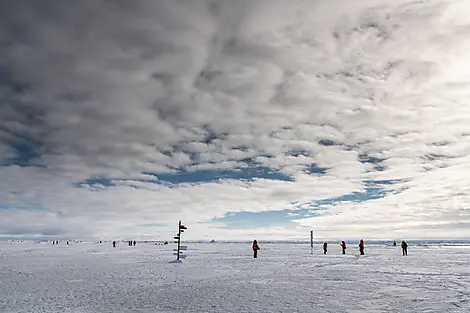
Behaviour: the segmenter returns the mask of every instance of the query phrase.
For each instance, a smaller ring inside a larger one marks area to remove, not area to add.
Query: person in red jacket
[[[253,242],[252,247],[254,254],[254,258],[257,258],[257,255],[258,251],[260,248],[258,244],[256,238]]]
[[[346,248],[346,242],[344,241],[341,242],[342,254],[345,254]]]
[[[361,239],[359,245],[359,250],[361,255],[364,255],[364,243],[363,239]]]
[[[323,247],[324,254],[328,253],[327,252],[327,242],[324,242]]]

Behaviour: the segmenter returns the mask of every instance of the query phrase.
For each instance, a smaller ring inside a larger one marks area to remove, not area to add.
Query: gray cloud
[[[3,206],[42,208],[42,213],[26,214],[32,232],[35,221],[51,227],[46,214],[52,214],[52,220],[67,220],[83,231],[97,236],[139,231],[131,226],[154,219],[165,224],[183,214],[199,221],[234,210],[264,210],[288,208],[290,202],[305,201],[351,193],[363,187],[364,179],[408,179],[411,184],[436,171],[462,164],[470,151],[466,100],[469,78],[462,70],[468,56],[468,22],[457,15],[469,6],[462,1],[393,2],[349,1],[307,1],[255,1],[135,1],[95,2],[49,1],[45,3],[17,2],[0,5],[0,24],[0,164],[10,164],[0,168]],[[199,184],[171,187],[154,184],[159,175],[178,171],[223,170],[248,167],[250,162],[293,176],[295,182],[276,182],[264,181]],[[118,186],[76,188],[76,184],[90,178],[115,179]],[[308,175],[304,171],[313,164],[326,170],[322,175]],[[17,211],[0,211],[4,218],[15,216]],[[361,160],[365,156],[382,160],[380,164]],[[389,215],[371,214],[375,220],[387,219]],[[212,190],[231,195],[213,195]],[[95,222],[107,220],[107,226]]]

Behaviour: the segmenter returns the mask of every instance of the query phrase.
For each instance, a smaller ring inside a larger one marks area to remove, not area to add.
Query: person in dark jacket
[[[111,244],[113,244],[113,248],[117,247],[116,246],[116,241],[112,241],[114,242]]]
[[[364,243],[363,239],[361,239],[359,245],[359,250],[361,255],[364,255]]]
[[[344,241],[341,242],[342,254],[345,254],[346,250],[346,242]]]
[[[258,251],[260,248],[258,244],[256,238],[253,242],[252,247],[254,254],[254,258],[257,258],[257,255]]]
[[[402,248],[403,256],[407,256],[407,249],[408,245],[405,240],[402,240],[401,246]]]
[[[327,254],[327,242],[324,242],[323,247],[324,254]]]

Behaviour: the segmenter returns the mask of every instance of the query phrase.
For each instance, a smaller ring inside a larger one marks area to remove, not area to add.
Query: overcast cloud
[[[0,237],[112,238],[170,238],[179,219],[188,224],[187,239],[238,238],[306,238],[311,228],[322,238],[462,238],[470,236],[469,186],[470,160],[470,21],[470,5],[465,0],[391,1],[379,0],[253,1],[2,1],[0,7]],[[258,228],[228,227],[223,217],[240,212],[269,212],[286,210],[298,212],[295,219]]]

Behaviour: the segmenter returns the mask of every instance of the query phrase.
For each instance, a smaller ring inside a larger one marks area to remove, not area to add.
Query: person
[[[136,246],[136,241],[134,239],[133,243],[133,246]]]
[[[254,253],[254,258],[257,258],[257,255],[258,251],[260,248],[258,244],[256,238],[253,242],[252,248]]]
[[[113,248],[117,247],[116,246],[116,241],[113,241]]]
[[[396,240],[393,241],[393,246],[396,246],[397,242],[396,244]]]
[[[402,248],[403,256],[407,256],[407,249],[408,245],[405,240],[402,240],[401,246]]]
[[[327,254],[327,242],[324,242],[323,247],[324,254]]]
[[[359,250],[361,255],[364,255],[364,243],[363,239],[361,239],[359,245]]]
[[[346,242],[344,241],[341,242],[342,254],[345,254],[346,248]]]

